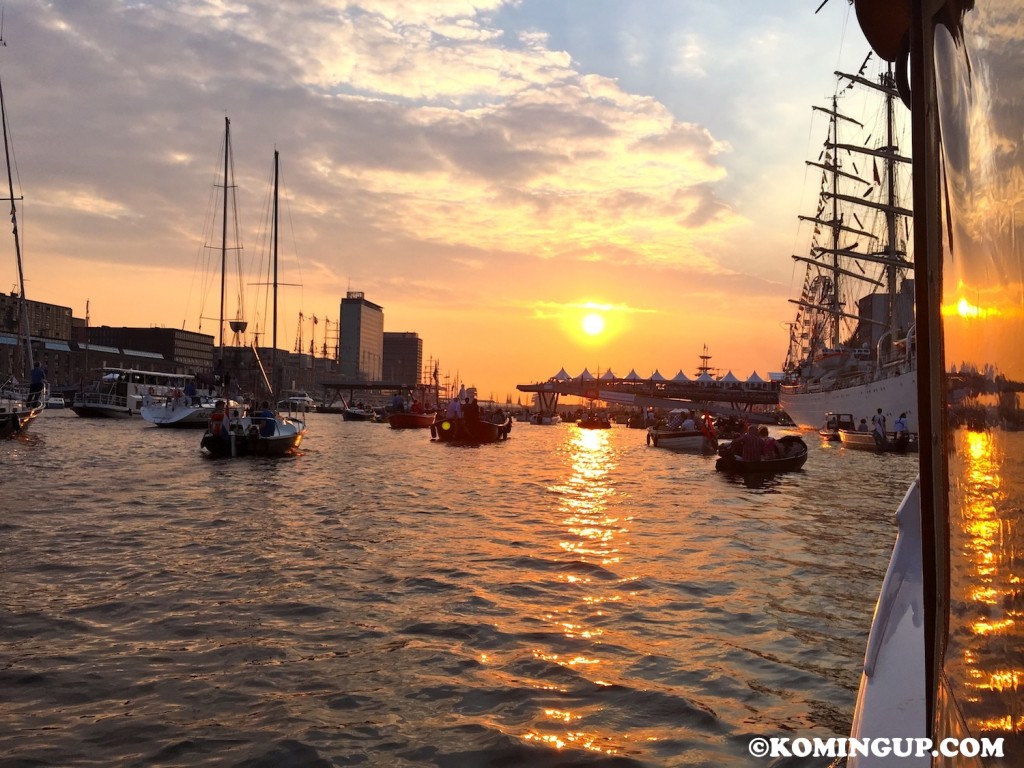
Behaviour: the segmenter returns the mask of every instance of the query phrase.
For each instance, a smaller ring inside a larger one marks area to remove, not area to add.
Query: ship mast
[[[2,120],[4,145],[9,193],[9,200],[11,205],[10,212],[19,280],[20,294],[19,303],[20,307],[22,335],[25,343],[27,364],[25,375],[34,368],[31,334],[25,290],[25,281],[17,218],[16,199],[14,190],[10,156],[6,110],[3,96],[2,81],[0,81],[0,122]],[[0,44],[6,45],[0,37]]]

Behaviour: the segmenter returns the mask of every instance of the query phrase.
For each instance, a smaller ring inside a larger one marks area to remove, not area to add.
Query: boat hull
[[[230,430],[223,429],[216,433],[208,429],[201,441],[201,449],[211,457],[220,458],[256,456],[271,457],[280,457],[290,455],[299,447],[307,430],[303,421],[278,417],[275,422],[272,434],[260,434],[265,420],[258,417],[243,417],[233,421],[234,429]]]
[[[143,406],[140,413],[143,419],[159,427],[170,428],[181,428],[204,429],[208,426],[211,417],[215,410],[215,404],[177,405],[154,404]]]
[[[507,418],[501,423],[495,423],[484,421],[479,421],[471,424],[462,419],[444,417],[436,419],[430,428],[432,438],[440,442],[452,444],[475,445],[500,442],[508,438],[512,425],[511,418]]]
[[[648,427],[646,440],[648,445],[680,451],[686,451],[713,454],[717,448],[717,441],[700,431],[678,430]]]
[[[434,422],[435,414],[431,413],[394,412],[388,415],[387,420],[392,429],[429,429]]]
[[[917,432],[917,371],[910,371],[854,386],[822,389],[784,385],[780,388],[779,398],[780,406],[800,429],[820,430],[827,413],[841,413],[852,414],[856,420],[871,417],[880,407],[891,424],[900,413],[906,413],[909,431]]]
[[[374,415],[373,411],[361,409],[349,408],[345,408],[342,412],[342,417],[344,421],[374,421]]]
[[[839,438],[843,446],[848,449],[868,451],[880,453],[918,453],[918,443],[916,435],[910,435],[904,440],[898,440],[894,433],[888,433],[885,443],[879,444],[873,432],[868,432],[844,430],[839,430]]]
[[[760,474],[784,472],[800,470],[806,462],[808,454],[808,448],[805,442],[799,436],[788,435],[778,439],[777,443],[784,452],[783,457],[772,459],[762,459],[758,461],[745,461],[741,457],[730,451],[730,446],[723,446],[715,467],[718,471],[742,474]]]

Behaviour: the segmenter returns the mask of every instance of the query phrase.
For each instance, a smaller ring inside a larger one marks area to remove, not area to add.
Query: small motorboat
[[[840,441],[840,430],[856,431],[856,424],[853,415],[846,413],[835,413],[829,412],[825,414],[825,420],[823,425],[819,430],[819,434],[824,439],[828,441],[836,442]]]

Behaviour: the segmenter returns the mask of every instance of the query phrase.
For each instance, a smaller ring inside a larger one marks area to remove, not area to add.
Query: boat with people
[[[273,266],[272,354],[269,378],[257,354],[257,362],[264,377],[263,383],[270,396],[257,408],[253,402],[248,409],[232,408],[227,400],[222,399],[216,406],[199,446],[206,454],[214,458],[251,456],[278,457],[293,455],[303,440],[307,430],[306,422],[296,414],[283,415],[269,405],[278,401],[273,395],[280,374],[276,362],[277,344],[278,238],[279,152],[275,149],[273,159],[272,208],[270,223],[270,256]],[[225,175],[225,190],[229,186]]]
[[[613,425],[608,417],[596,411],[589,411],[577,420],[576,424],[579,428],[586,429],[610,429]]]
[[[468,419],[464,416],[458,417],[436,414],[434,422],[430,426],[431,439],[444,443],[464,445],[476,445],[501,442],[508,438],[512,429],[512,417],[503,414],[497,419],[492,421],[485,418]]]
[[[785,435],[776,439],[770,438],[769,446],[774,444],[775,448],[766,453],[766,428],[760,434],[757,427],[752,425],[748,433],[718,448],[719,457],[716,461],[715,467],[717,471],[738,473],[742,474],[787,472],[801,469],[807,461],[809,447],[799,435]]]
[[[46,408],[49,397],[49,386],[40,363],[34,360],[27,300],[25,293],[25,280],[17,213],[16,201],[22,198],[15,196],[7,121],[6,105],[3,96],[2,84],[0,84],[0,118],[2,122],[10,207],[10,215],[19,285],[18,301],[19,309],[19,327],[18,340],[11,339],[18,352],[11,355],[12,373],[21,363],[27,384],[21,383],[12,376],[0,384],[0,437],[12,437],[24,433],[37,416]]]
[[[912,212],[906,187],[910,158],[898,146],[902,136],[897,108],[899,98],[891,66],[874,79],[863,76],[868,60],[857,74],[838,73],[838,88],[829,105],[813,108],[828,117],[828,131],[820,157],[806,164],[821,172],[816,212],[798,217],[814,227],[809,253],[792,257],[805,266],[800,297],[791,300],[797,308],[779,394],[779,404],[799,428],[819,430],[825,413],[849,413],[858,418],[874,413],[879,406],[891,417],[907,411],[911,431],[916,431],[916,336],[913,263],[908,257]],[[843,111],[847,104],[863,104],[865,95],[870,108],[880,113],[881,126],[857,119]]]
[[[191,377],[174,372],[148,371],[134,368],[105,367],[100,370],[100,376],[84,389],[74,394],[70,408],[76,415],[87,418],[130,418],[140,415],[145,406],[163,402],[164,398],[182,392]]]
[[[296,417],[283,415],[270,408],[268,403],[264,402],[261,407],[244,410],[240,408],[229,408],[226,401],[220,400],[199,446],[204,452],[214,458],[256,456],[263,457],[281,457],[293,454],[300,445],[306,432],[305,422]]]
[[[879,453],[918,453],[918,434],[909,432],[886,432],[884,438],[880,438],[876,432],[858,430],[840,429],[838,433],[839,439],[844,448]]]
[[[145,421],[163,428],[190,428],[199,429],[206,428],[210,419],[218,406],[219,396],[198,392],[195,388],[187,386],[183,388],[175,388],[162,394],[148,393],[144,396],[140,414]],[[228,408],[237,408],[241,405],[233,400],[227,400]]]

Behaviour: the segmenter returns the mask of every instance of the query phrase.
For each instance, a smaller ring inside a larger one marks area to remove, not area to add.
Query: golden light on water
[[[1006,647],[1022,644],[1020,614],[1020,577],[1013,572],[1017,549],[1016,536],[1021,499],[1007,486],[1007,434],[1000,430],[978,431],[959,430],[955,436],[956,451],[951,460],[951,523],[953,527],[952,551],[963,555],[953,560],[958,564],[953,573],[953,616],[960,616],[961,626],[968,633],[960,639],[959,659],[963,666],[963,682],[970,707],[966,714],[983,731],[998,733],[1018,733],[1024,728],[1024,715],[1018,715],[1020,707],[1007,704],[1016,700],[1024,677],[1024,669],[1007,665]],[[956,629],[951,629],[952,638],[960,637]]]
[[[609,580],[601,569],[611,563],[620,563],[623,555],[619,550],[625,529],[614,505],[616,493],[614,478],[618,460],[608,430],[593,430],[569,427],[559,450],[563,475],[550,489],[558,494],[557,521],[562,534],[557,544],[570,566],[554,577],[565,584],[565,603],[558,608],[544,612],[541,618],[566,638],[585,645],[573,645],[573,652],[560,654],[536,648],[531,650],[533,658],[571,670],[592,685],[609,686],[618,676],[615,664],[602,655],[607,613],[601,606],[620,602],[625,596],[617,589],[622,579]],[[556,750],[577,749],[611,755],[622,753],[626,747],[622,737],[613,732],[574,730],[572,726],[586,719],[588,711],[548,708],[543,711],[543,722],[534,722],[522,736],[524,740]]]

